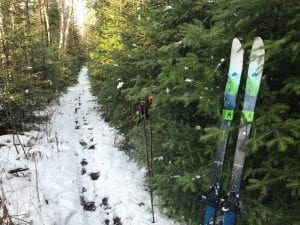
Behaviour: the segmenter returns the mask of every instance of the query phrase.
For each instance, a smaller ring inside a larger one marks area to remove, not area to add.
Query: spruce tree
[[[161,197],[161,205],[167,209],[168,214],[180,221],[190,224],[198,224],[202,222],[203,214],[200,195],[208,189],[216,142],[222,137],[219,127],[225,85],[227,77],[231,42],[234,37],[238,37],[246,50],[244,72],[248,67],[250,47],[255,36],[263,37],[266,47],[266,62],[251,137],[247,143],[247,155],[241,195],[244,208],[237,224],[298,224],[297,213],[299,206],[299,131],[300,127],[299,118],[299,50],[299,2],[295,0],[288,1],[278,0],[274,1],[262,0],[249,2],[241,0],[219,1],[190,0],[178,1],[163,1],[153,0],[138,8],[135,1],[126,1],[126,6],[122,12],[114,10],[114,3],[99,7],[96,16],[99,20],[95,25],[97,29],[97,37],[94,42],[90,67],[95,91],[103,108],[105,117],[122,132],[128,135],[129,139],[135,150],[135,156],[142,162],[144,158],[144,147],[141,127],[135,125],[138,119],[136,114],[138,102],[150,95],[154,96],[152,120],[154,143],[154,176],[152,182],[155,188],[155,193]],[[232,161],[239,125],[240,113],[236,114],[228,145],[228,152],[223,177],[225,190],[230,177]],[[239,92],[238,109],[241,108],[244,90],[243,86]],[[109,10],[115,17],[106,18]],[[144,10],[142,15],[139,10]],[[122,25],[116,21],[122,21]]]

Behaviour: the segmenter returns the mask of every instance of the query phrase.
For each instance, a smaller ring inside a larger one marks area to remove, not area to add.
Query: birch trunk
[[[2,50],[0,54],[2,55],[0,55],[1,57],[1,64],[4,65],[6,64],[5,59],[6,59],[5,50],[4,52],[5,47],[3,46],[5,46],[4,33],[3,20],[3,16],[1,10],[0,12],[0,40],[1,48]]]
[[[31,25],[30,21],[30,17],[29,13],[30,15],[29,8],[29,0],[26,0],[25,3],[25,11],[26,23],[26,27],[29,32],[30,30],[30,25]]]
[[[7,25],[9,22],[8,20],[9,16],[5,15],[5,11],[7,14],[8,10],[8,7],[6,10],[7,5],[4,5],[4,7],[1,7],[0,10],[0,32],[1,50],[2,50],[1,55],[1,59],[2,65],[7,66],[9,66],[10,62],[9,57],[9,51],[6,38]],[[6,16],[6,20],[5,18]]]
[[[145,1],[143,0],[137,0],[137,10],[138,20],[142,20],[142,18],[144,13],[145,7],[144,9],[145,5]]]
[[[71,5],[68,6],[68,15],[65,29],[64,38],[64,52],[67,49],[68,41],[69,34],[71,22],[72,22],[73,14],[73,0],[71,1]]]
[[[48,45],[51,45],[51,37],[50,26],[48,12],[48,4],[47,0],[43,0],[42,3],[42,7],[41,5],[43,15],[44,15],[45,22],[47,35]]]
[[[43,21],[42,11],[41,0],[37,0],[36,7],[36,11],[38,19],[37,18],[38,22],[38,28],[39,32],[42,36],[42,38],[44,34]]]
[[[64,16],[65,7],[64,0],[60,0],[60,34],[59,45],[59,49],[62,49],[64,45],[64,40],[65,42],[64,38],[65,28],[65,14]]]

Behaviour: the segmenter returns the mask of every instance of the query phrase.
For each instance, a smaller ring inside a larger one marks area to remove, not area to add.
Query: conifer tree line
[[[14,132],[25,129],[27,122],[36,121],[37,111],[41,110],[47,104],[69,85],[76,80],[76,76],[83,58],[83,49],[73,15],[73,1],[61,0],[22,0],[18,1],[8,0],[0,0],[0,7],[0,110],[1,116],[0,123],[0,133]]]
[[[237,223],[245,225],[280,224],[299,225],[300,191],[300,122],[299,117],[300,73],[300,2],[296,0],[218,0],[214,1],[200,0],[153,0],[149,1],[135,0],[102,0],[89,2],[89,6],[94,9],[88,33],[91,44],[89,67],[93,90],[102,105],[102,114],[109,122],[127,137],[130,148],[134,149],[134,155],[142,164],[145,157],[142,128],[136,125],[138,118],[136,114],[138,102],[145,99],[150,95],[154,96],[152,118],[154,166],[152,182],[155,194],[161,198],[161,206],[165,208],[170,216],[185,224],[201,224],[203,216],[203,207],[200,203],[201,194],[208,190],[212,166],[217,140],[222,139],[222,132],[219,128],[219,122],[221,117],[224,91],[228,70],[231,42],[234,37],[239,37],[245,49],[244,70],[241,84],[245,83],[250,47],[255,36],[263,37],[266,48],[266,61],[251,136],[247,143],[246,158],[241,195],[242,211]],[[239,125],[240,112],[245,85],[241,85],[238,100],[238,106],[233,127],[230,131],[225,168],[223,174],[223,184],[225,191],[230,177],[232,161]]]

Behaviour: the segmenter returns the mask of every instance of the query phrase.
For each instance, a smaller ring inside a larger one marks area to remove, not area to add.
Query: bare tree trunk
[[[30,22],[30,18],[29,13],[30,15],[29,8],[29,0],[26,0],[25,3],[25,11],[26,23],[26,27],[28,31],[30,31],[30,27],[31,23]]]
[[[43,20],[42,14],[43,16],[42,11],[42,5],[41,0],[37,0],[36,7],[37,14],[38,20],[38,28],[39,32],[43,37],[44,33]]]
[[[38,25],[38,29],[42,39],[42,56],[41,56],[43,68],[44,72],[46,69],[46,48],[45,50],[46,43],[45,38],[45,34],[44,30],[45,30],[43,14],[42,5],[42,0],[37,0],[36,3],[36,13],[38,18],[37,19]],[[33,59],[35,58],[33,57],[32,57]],[[34,63],[35,62],[31,63],[34,64]]]
[[[68,43],[68,39],[69,35],[70,27],[72,21],[73,15],[73,3],[74,1],[72,0],[71,3],[72,4],[68,6],[68,15],[65,29],[64,38],[64,51],[66,51]]]
[[[47,0],[42,0],[42,7],[41,5],[43,15],[44,15],[45,22],[47,35],[48,44],[51,45],[51,37],[50,26],[48,12],[48,7]]]
[[[144,0],[137,0],[137,12],[138,20],[142,20],[143,15],[144,11],[145,4]]]
[[[59,49],[62,49],[64,45],[64,40],[65,42],[64,38],[65,28],[65,15],[64,11],[65,7],[64,0],[60,0],[60,34],[59,45]]]
[[[12,2],[10,10],[11,12],[11,17],[12,31],[13,35],[15,32],[15,22],[16,8],[16,2]]]
[[[9,18],[6,14],[5,16],[5,11],[7,14],[9,5],[2,5],[4,6],[0,8],[0,38],[2,51],[1,56],[2,65],[8,66],[10,65],[9,52],[8,44],[6,38],[7,24],[10,22],[6,19]]]
[[[2,12],[0,10],[0,40],[1,48],[2,50],[0,55],[1,59],[2,66],[3,65],[7,64],[6,63],[6,61],[5,46],[4,48],[5,44],[4,33],[3,18]]]
[[[25,8],[24,12],[25,24],[25,33],[29,34],[31,29],[30,14],[29,0],[25,0]],[[26,65],[28,66],[33,64],[32,56],[29,52],[28,45],[27,43],[30,43],[31,41],[31,36],[27,36],[27,41],[24,42],[27,44],[25,44],[22,49],[24,53],[25,61]],[[20,120],[20,124],[21,126],[21,122]]]

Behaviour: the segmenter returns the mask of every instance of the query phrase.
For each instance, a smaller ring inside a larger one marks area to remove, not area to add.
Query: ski
[[[223,131],[223,139],[217,143],[215,156],[216,160],[214,162],[212,176],[209,190],[206,194],[202,196],[201,202],[207,205],[206,206],[204,220],[204,225],[210,225],[214,224],[216,213],[219,206],[219,196],[221,189],[221,174],[223,167],[224,157],[225,155],[228,136],[228,129],[230,126],[233,119],[235,106],[236,106],[236,100],[238,92],[241,76],[243,64],[243,57],[244,51],[242,48],[240,41],[236,38],[234,38],[232,43],[228,76],[225,89],[224,97],[223,116],[220,127]]]
[[[235,225],[236,215],[239,210],[239,198],[241,182],[244,164],[245,156],[245,144],[250,135],[251,125],[254,119],[254,114],[258,93],[259,92],[264,62],[264,57],[265,53],[263,41],[260,37],[256,37],[252,46],[249,65],[245,92],[243,106],[242,115],[240,123],[241,126],[239,130],[237,142],[236,146],[231,178],[229,189],[224,205],[222,209],[224,212],[223,225]]]

